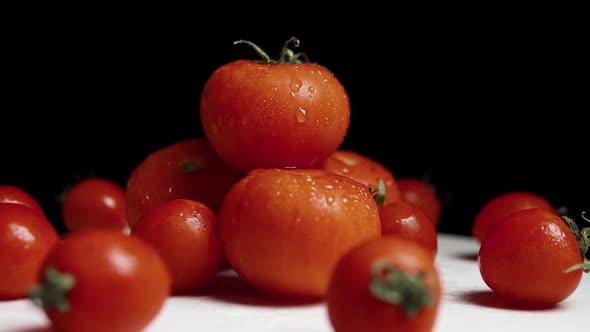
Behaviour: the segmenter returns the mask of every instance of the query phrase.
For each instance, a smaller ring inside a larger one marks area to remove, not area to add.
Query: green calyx
[[[577,225],[575,221],[570,218],[566,216],[562,216],[562,220],[566,223],[574,235],[577,241],[582,257],[584,261],[568,268],[563,272],[568,273],[580,269],[586,273],[590,272],[590,262],[586,261],[585,257],[590,247],[590,227],[585,227],[580,230]],[[590,222],[590,220],[585,216],[585,212],[582,212],[582,217],[585,221]]]
[[[189,173],[197,171],[205,167],[205,165],[203,162],[196,160],[189,160],[180,164],[180,171],[183,173]]]
[[[272,64],[300,64],[309,61],[305,53],[296,53],[288,47],[292,43],[294,48],[299,48],[300,40],[294,37],[292,37],[286,41],[281,50],[278,60],[273,59],[265,52],[258,46],[252,42],[247,40],[238,40],[234,42],[234,45],[241,44],[245,44],[253,48],[256,52],[262,59],[265,63]]]
[[[32,288],[29,292],[29,299],[39,306],[46,309],[55,309],[60,312],[65,313],[71,308],[67,296],[68,292],[75,286],[75,279],[73,275],[60,272],[54,268],[50,267],[44,271],[43,278],[40,284]]]
[[[381,178],[378,181],[378,188],[376,189],[370,186],[369,190],[371,193],[373,198],[377,204],[377,206],[381,206],[384,204],[385,200],[385,196],[386,190],[384,182]]]
[[[386,259],[380,259],[375,261],[372,267],[372,277],[369,288],[370,293],[376,298],[384,302],[401,307],[407,317],[413,317],[418,314],[420,310],[433,304],[433,296],[432,291],[423,284],[424,274],[420,273],[410,275],[403,272],[395,267]]]

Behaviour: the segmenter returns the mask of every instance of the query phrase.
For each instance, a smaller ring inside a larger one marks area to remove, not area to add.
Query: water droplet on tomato
[[[296,96],[295,92],[291,91],[291,95],[294,97],[296,97]]]
[[[276,92],[277,90],[278,92],[278,87],[276,86],[274,86],[273,85],[272,90]]]
[[[299,106],[297,113],[296,111],[296,116],[299,123],[303,123],[306,122],[307,118],[307,111],[304,109],[300,107]]]
[[[303,84],[301,80],[295,77],[293,77],[289,85],[293,93],[294,92],[299,92]]]
[[[308,89],[309,93],[314,93],[315,92],[315,88],[313,86],[309,86]]]

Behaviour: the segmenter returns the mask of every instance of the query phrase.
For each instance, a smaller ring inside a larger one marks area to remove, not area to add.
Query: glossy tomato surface
[[[495,196],[484,204],[477,213],[472,226],[472,235],[481,243],[485,238],[489,231],[500,221],[511,214],[518,211],[531,208],[540,208],[545,209],[551,212],[555,212],[555,210],[550,202],[543,197],[535,193],[527,192],[508,192]]]
[[[115,230],[103,229],[91,229],[70,234],[50,252],[43,264],[41,279],[41,287],[32,292],[31,297],[38,303],[44,305],[45,312],[57,330],[67,332],[137,332],[141,331],[156,317],[170,293],[171,279],[166,267],[156,250],[138,238],[125,235]],[[56,297],[56,289],[60,296]]]
[[[253,171],[234,186],[227,194],[219,218],[220,236],[228,262],[243,279],[260,290],[282,296],[317,298],[324,297],[332,268],[341,255],[359,243],[380,236],[381,228],[377,206],[367,187],[347,177],[321,170],[299,169],[260,169]]]
[[[62,206],[62,216],[64,224],[69,231],[74,232],[91,228],[101,227],[117,229],[122,231],[127,227],[127,223],[125,199],[125,192],[123,188],[113,181],[103,178],[93,177],[81,180],[73,185],[66,193]]]
[[[396,235],[416,242],[422,245],[436,255],[438,248],[438,238],[436,229],[433,223],[427,215],[418,207],[410,203],[400,201],[384,204],[379,207],[379,212],[382,225],[382,236]]]
[[[204,204],[217,214],[225,194],[234,183],[241,178],[242,174],[231,168],[216,155],[205,138],[194,138],[172,144],[153,152],[134,169],[127,182],[126,193],[127,216],[129,225],[133,227],[141,215],[149,209],[161,202],[178,198],[188,199],[198,201]]]
[[[57,232],[41,212],[20,204],[0,203],[0,299],[18,298],[24,297],[37,280],[39,269],[45,256],[59,240]]]
[[[433,187],[424,181],[416,178],[401,178],[396,181],[401,194],[402,200],[413,204],[421,208],[434,224],[436,227],[440,222],[440,216],[442,207],[440,199],[437,195]]]
[[[373,189],[379,189],[379,180],[383,181],[385,188],[385,203],[399,201],[401,197],[400,192],[396,180],[392,171],[379,162],[368,157],[358,152],[349,150],[338,150],[332,154],[320,164],[318,168],[337,173],[341,175],[349,177],[362,183]]]
[[[44,213],[43,209],[35,198],[28,192],[21,188],[17,186],[11,185],[0,185],[0,203],[10,203],[21,204],[34,209],[40,212]]]
[[[348,95],[343,86],[332,72],[323,66],[313,63],[290,64],[265,63],[251,60],[238,60],[223,65],[213,72],[203,88],[200,101],[200,114],[202,127],[213,148],[228,164],[244,172],[257,168],[281,168],[290,167],[307,168],[321,161],[335,151],[344,140],[350,121],[350,108]]]
[[[431,332],[438,315],[441,292],[441,282],[431,252],[413,241],[394,236],[386,236],[379,239],[368,241],[354,248],[340,259],[332,275],[326,301],[330,322],[336,332],[356,332],[360,331],[383,332],[395,331],[404,332]],[[393,296],[394,291],[398,296]]]
[[[581,280],[582,270],[578,269],[570,272],[565,272],[569,268],[583,262],[583,257],[575,237],[564,221],[557,215],[544,209],[533,208],[519,211],[514,213],[500,221],[489,233],[481,244],[479,252],[479,265],[482,278],[492,290],[506,299],[519,305],[535,307],[552,306],[566,299],[575,291]]]
[[[175,294],[187,293],[200,287],[218,271],[222,260],[222,252],[217,230],[217,219],[214,213],[206,206],[199,202],[183,199],[176,199],[160,203],[144,213],[130,234],[139,237],[156,249],[164,260],[172,276],[172,289]]]

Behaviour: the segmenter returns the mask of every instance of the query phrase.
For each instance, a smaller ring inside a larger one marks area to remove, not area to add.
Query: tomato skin
[[[198,288],[212,277],[219,269],[222,259],[222,253],[217,231],[217,219],[214,213],[206,206],[199,202],[183,199],[175,199],[158,204],[144,214],[132,230],[131,235],[139,237],[156,249],[164,260],[172,276],[172,289],[175,294],[185,293]]]
[[[305,169],[259,169],[251,172],[228,192],[221,210],[219,221],[220,236],[228,262],[241,277],[254,287],[265,292],[281,296],[319,298],[325,295],[330,273],[338,258],[349,249],[363,241],[380,236],[381,228],[377,206],[367,187],[349,178],[321,170]]]
[[[375,189],[379,188],[379,180],[383,181],[385,185],[385,203],[398,201],[402,198],[393,173],[382,164],[370,158],[355,151],[347,150],[337,150],[321,163],[318,168],[337,173],[349,177]]]
[[[412,241],[395,236],[386,236],[379,239],[368,241],[354,248],[341,258],[335,268],[330,281],[330,286],[326,298],[329,319],[336,332],[356,332],[360,331],[383,332],[393,331],[406,332],[431,332],[437,317],[440,303],[441,285],[438,272],[431,253],[423,247]],[[433,301],[431,305],[423,308],[414,316],[408,317],[399,305],[395,305],[379,300],[370,293],[371,275],[372,266],[377,259],[385,259],[403,272],[413,274],[421,272],[426,274],[422,284],[432,293]]]
[[[548,200],[538,194],[527,192],[508,192],[495,196],[484,204],[477,213],[472,226],[472,235],[481,243],[485,238],[489,231],[500,221],[511,214],[518,211],[531,208],[542,208],[554,213],[556,211]]]
[[[256,168],[308,168],[326,158],[337,149],[344,139],[350,122],[350,108],[348,95],[340,82],[327,68],[314,63],[294,64],[269,64],[248,60],[237,60],[223,65],[214,71],[203,87],[200,102],[200,116],[203,129],[206,136],[215,150],[228,164],[245,173]]]
[[[557,214],[538,208],[533,208],[515,212],[498,223],[489,233],[481,244],[478,259],[481,275],[485,283],[496,293],[511,301],[524,306],[542,307],[554,305],[564,300],[574,292],[581,280],[582,271],[578,269],[568,273],[563,271],[571,266],[584,262],[574,234]]]
[[[62,217],[65,227],[71,232],[75,232],[91,228],[101,227],[117,229],[123,231],[127,226],[127,222],[125,200],[125,192],[123,188],[114,182],[107,179],[94,177],[81,180],[73,185],[66,193],[62,206]]]
[[[0,185],[0,203],[8,203],[21,204],[34,209],[44,214],[44,212],[42,208],[36,199],[29,193],[23,189],[17,186],[11,185]]]
[[[164,263],[157,252],[139,238],[128,236],[110,229],[91,229],[69,234],[64,240],[50,252],[43,265],[43,270],[52,267],[63,273],[71,274],[75,279],[74,287],[66,294],[70,309],[63,313],[53,308],[46,308],[45,312],[50,320],[58,330],[66,332],[82,331],[89,332],[139,332],[156,317],[170,293],[171,279]]]
[[[424,181],[414,178],[401,178],[396,181],[401,194],[402,200],[413,204],[421,208],[434,224],[436,227],[440,222],[440,216],[442,207],[441,202],[433,188]]]
[[[164,201],[179,198],[189,199],[201,202],[217,214],[225,194],[234,183],[241,178],[242,174],[231,168],[216,155],[205,138],[193,138],[174,143],[150,153],[132,172],[127,182],[126,191],[127,220],[131,228],[136,224],[141,215],[154,206]]]
[[[42,213],[37,210],[21,204],[5,203],[0,203],[0,298],[20,298],[25,296],[30,288],[36,283],[39,269],[44,258],[51,248],[58,243],[59,239],[57,232]]]
[[[410,203],[399,201],[380,205],[379,212],[382,225],[382,236],[396,235],[416,242],[430,250],[433,254],[437,254],[438,244],[437,232],[434,225],[427,215],[418,207]]]

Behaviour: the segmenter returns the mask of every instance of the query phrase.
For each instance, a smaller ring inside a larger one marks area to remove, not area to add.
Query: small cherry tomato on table
[[[213,149],[231,166],[245,173],[256,168],[308,168],[324,159],[334,152],[344,140],[350,121],[350,107],[348,95],[340,81],[328,68],[316,63],[307,62],[299,53],[295,53],[287,47],[293,42],[297,47],[299,40],[292,38],[285,45],[278,60],[273,60],[257,46],[248,41],[237,41],[254,47],[263,60],[259,61],[240,59],[225,64],[216,69],[207,80],[202,90],[200,101],[200,117],[203,130]]]
[[[329,319],[336,332],[356,332],[360,331],[383,332],[395,331],[404,332],[432,332],[439,310],[441,291],[441,281],[431,252],[415,242],[395,236],[385,236],[385,237],[366,242],[354,248],[341,258],[333,271],[326,299]]]
[[[480,273],[485,283],[496,293],[513,303],[527,307],[545,307],[552,306],[568,298],[576,289],[580,283],[583,269],[590,267],[584,264],[583,250],[585,252],[590,241],[587,237],[590,230],[586,230],[579,244],[574,233],[562,219],[556,214],[540,208],[533,208],[515,212],[495,225],[481,244],[478,258]],[[582,236],[581,232],[576,232],[578,236]],[[584,248],[579,247],[584,243]]]
[[[43,308],[48,318],[59,331],[70,332],[140,332],[156,317],[170,293],[171,281],[169,273],[157,251],[137,237],[131,237],[111,229],[88,229],[67,235],[60,244],[49,253],[42,265],[39,285],[31,290],[29,295],[32,300]]]
[[[222,262],[222,252],[217,230],[217,219],[214,213],[206,206],[199,202],[183,199],[175,199],[160,203],[144,213],[132,230],[130,235],[139,237],[156,249],[164,260],[172,276],[172,289],[174,293],[186,293],[199,287],[215,275]]]
[[[25,297],[29,289],[36,283],[40,267],[45,256],[59,241],[57,232],[43,214],[37,210],[20,204],[0,203],[0,299],[5,299]]]
[[[413,178],[401,178],[396,181],[401,194],[402,200],[413,204],[421,208],[434,224],[436,227],[440,222],[440,217],[442,206],[439,198],[433,188],[428,184],[422,180]]]

